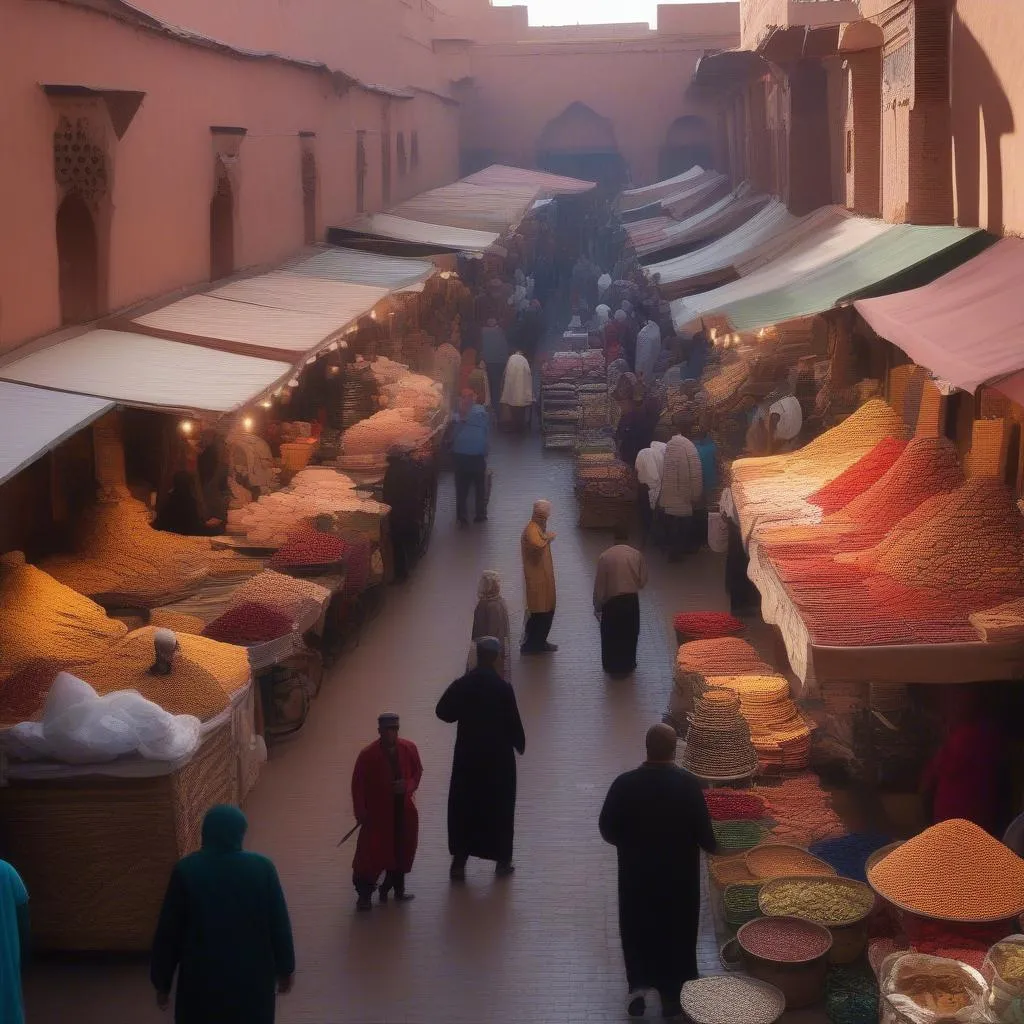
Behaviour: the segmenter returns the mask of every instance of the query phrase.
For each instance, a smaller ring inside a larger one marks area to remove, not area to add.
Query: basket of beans
[[[348,544],[344,539],[332,533],[319,530],[311,525],[306,525],[290,534],[286,542],[269,561],[268,568],[292,575],[325,575],[344,569]]]
[[[799,917],[758,917],[740,927],[736,937],[741,949],[744,964],[749,974],[780,989],[785,995],[787,1011],[809,1006],[823,999],[832,941],[831,933],[823,926]]]

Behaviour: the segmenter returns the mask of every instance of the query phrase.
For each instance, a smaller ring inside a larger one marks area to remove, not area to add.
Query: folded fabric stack
[[[552,354],[542,367],[542,383],[553,383],[559,381],[567,381],[576,382],[583,376],[584,368],[584,358],[580,353],[569,351],[552,352]]]
[[[705,677],[704,686],[725,688],[736,693],[740,701],[740,710],[750,729],[752,742],[757,752],[762,770],[804,770],[809,759],[811,730],[790,696],[789,682],[781,675],[768,673]]]
[[[733,691],[722,688],[710,688],[694,699],[694,710],[690,718],[690,727],[682,757],[683,767],[704,780],[728,780],[746,777],[754,774],[758,766],[757,754],[751,742],[750,731],[740,711],[740,699]]]

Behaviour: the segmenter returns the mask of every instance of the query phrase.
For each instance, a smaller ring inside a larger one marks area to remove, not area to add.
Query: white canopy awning
[[[373,254],[340,247],[324,248],[311,256],[303,256],[287,264],[282,268],[292,274],[395,290],[404,290],[413,285],[422,283],[435,272],[435,266],[429,261]]]
[[[60,392],[8,382],[0,381],[0,483],[5,482],[44,454],[113,408],[114,403],[104,399]]]
[[[499,233],[460,228],[411,220],[406,218],[381,213],[362,217],[344,226],[346,230],[371,236],[458,251],[482,253],[492,246],[499,237]]]
[[[98,329],[51,344],[0,366],[0,380],[99,397],[124,404],[162,410],[232,412],[287,381],[293,370],[292,364],[122,331]]]

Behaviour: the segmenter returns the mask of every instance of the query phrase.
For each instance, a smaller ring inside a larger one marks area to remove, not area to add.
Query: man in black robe
[[[496,862],[496,875],[505,877],[514,871],[512,862],[516,789],[516,750],[521,756],[525,750],[525,736],[513,688],[499,674],[496,667],[501,653],[501,642],[492,636],[477,640],[477,666],[449,686],[437,704],[436,714],[442,721],[458,725],[448,804],[449,851],[452,857],[451,881],[464,882],[466,861],[471,856]]]
[[[700,849],[713,853],[717,849],[706,804],[697,778],[675,766],[676,733],[671,727],[661,724],[649,728],[646,739],[647,759],[642,766],[619,776],[608,791],[598,822],[603,839],[617,848],[619,921],[629,992],[628,1013],[636,1018],[645,1014],[647,993],[654,988],[659,994],[664,1018],[681,1015],[680,995],[683,982],[698,977],[696,950],[700,908]]]

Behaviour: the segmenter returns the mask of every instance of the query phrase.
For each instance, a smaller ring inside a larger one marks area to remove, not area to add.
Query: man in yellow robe
[[[548,642],[548,636],[553,620],[556,599],[555,578],[550,545],[556,535],[546,529],[552,505],[544,499],[534,503],[532,518],[522,533],[521,546],[525,580],[526,616],[523,641],[519,652],[526,655],[557,652],[557,646]]]

